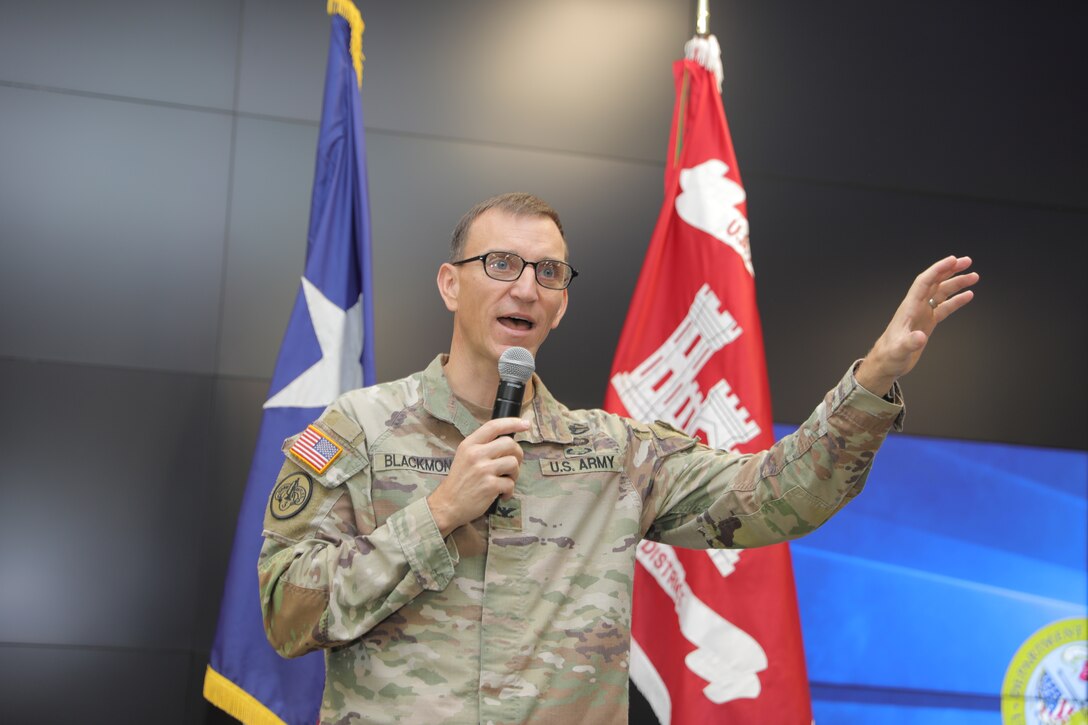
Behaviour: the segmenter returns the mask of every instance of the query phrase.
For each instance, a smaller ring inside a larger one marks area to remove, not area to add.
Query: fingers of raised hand
[[[940,283],[937,287],[937,291],[942,301],[951,297],[960,291],[976,283],[980,276],[974,272],[957,275]]]
[[[917,276],[911,288],[918,292],[928,292],[944,282],[965,271],[972,263],[971,257],[957,257],[952,255],[936,262]]]
[[[967,302],[962,301],[948,312],[938,309],[948,300],[978,281],[979,275],[973,272],[964,274],[965,270],[971,265],[972,261],[969,257],[961,257],[949,256],[933,264],[915,278],[908,300],[913,299],[916,303],[925,302],[936,314],[945,316]]]
[[[941,322],[949,316],[970,302],[973,298],[974,294],[970,289],[953,296],[942,302],[935,308],[934,312],[937,322]]]
[[[930,306],[937,310],[947,303],[953,301],[955,297],[978,281],[980,275],[973,273],[958,275],[939,284],[930,298]],[[965,300],[954,300],[958,303],[950,310],[957,309],[970,300],[973,293]]]
[[[927,298],[927,302],[934,312],[935,317],[938,322],[946,318],[951,314],[965,305],[973,299],[973,292],[967,289],[979,281],[979,273],[972,272],[964,274],[961,273],[934,284],[931,288],[931,296]]]
[[[953,274],[957,261],[956,256],[949,256],[935,262],[917,276],[912,287],[920,291],[929,288],[947,278]]]

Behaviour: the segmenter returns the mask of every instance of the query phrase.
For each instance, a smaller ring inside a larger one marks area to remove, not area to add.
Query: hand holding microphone
[[[528,430],[529,423],[519,418],[525,387],[535,368],[533,356],[525,348],[513,347],[503,353],[499,361],[500,382],[491,419],[464,439],[458,447],[448,475],[442,483],[427,499],[433,516],[443,538],[458,527],[475,519],[485,511],[494,513],[499,496],[512,494],[523,457],[522,448],[512,439],[515,433]]]
[[[511,347],[503,352],[498,363],[500,381],[492,414],[492,420],[520,416],[525,389],[525,385],[535,370],[535,362],[531,353],[523,347]],[[497,511],[498,497],[488,507],[488,514],[492,515]],[[501,434],[512,438],[513,432]],[[515,470],[513,480],[518,476]]]

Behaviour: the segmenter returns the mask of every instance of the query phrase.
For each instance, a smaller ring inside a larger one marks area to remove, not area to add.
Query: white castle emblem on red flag
[[[710,446],[729,451],[759,435],[760,430],[724,378],[714,385],[704,398],[696,378],[711,357],[726,345],[736,340],[744,332],[728,310],[719,310],[720,300],[708,284],[704,284],[697,293],[685,318],[663,345],[633,371],[614,375],[611,382],[630,416],[640,420],[662,420],[691,435],[703,431]]]

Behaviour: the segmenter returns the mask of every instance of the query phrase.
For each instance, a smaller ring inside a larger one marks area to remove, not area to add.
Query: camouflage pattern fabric
[[[258,572],[264,620],[270,642],[285,657],[325,648],[327,672],[321,723],[627,723],[631,594],[637,542],[643,537],[683,547],[753,547],[785,541],[811,532],[861,491],[880,442],[902,414],[901,400],[891,403],[862,389],[849,371],[797,432],[762,454],[741,455],[712,450],[664,424],[645,425],[598,410],[571,411],[556,401],[535,377],[535,396],[523,411],[532,428],[515,436],[526,452],[513,499],[442,539],[425,500],[449,469],[456,447],[481,424],[447,387],[441,355],[426,370],[402,380],[346,393],[313,424],[332,463],[313,463],[291,452],[295,437],[283,444],[288,456],[269,502]]]

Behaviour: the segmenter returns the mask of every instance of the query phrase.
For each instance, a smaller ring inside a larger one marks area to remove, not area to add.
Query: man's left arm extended
[[[889,431],[901,417],[903,408],[897,385],[893,392],[894,403],[877,396],[859,385],[851,369],[795,433],[782,439],[768,450],[754,454],[740,455],[696,445],[662,459],[655,473],[644,522],[649,526],[646,538],[688,548],[744,548],[767,545],[793,539],[813,531],[862,491],[876,452]],[[670,435],[659,428],[658,435]]]
[[[892,425],[901,424],[902,404],[897,380],[914,368],[938,325],[973,299],[971,287],[979,281],[979,274],[967,271],[973,262],[969,257],[948,256],[916,276],[890,322],[864,359],[847,373],[798,431],[761,453],[742,456],[695,446],[663,457],[654,471],[655,481],[644,501],[643,528],[648,538],[691,548],[751,547],[776,543],[810,533],[861,491],[876,452]],[[675,443],[658,449],[683,449]]]

